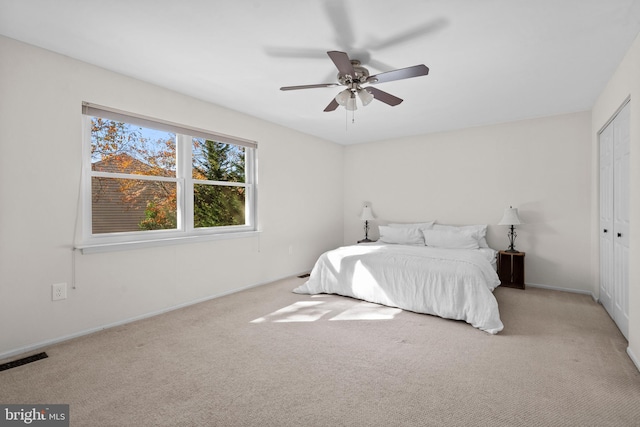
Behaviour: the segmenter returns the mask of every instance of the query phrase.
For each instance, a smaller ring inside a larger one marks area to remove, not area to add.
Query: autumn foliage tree
[[[145,176],[176,177],[176,148],[175,135],[166,133],[155,139],[146,136],[142,129],[129,124],[93,117],[91,125],[92,144],[91,149],[92,166],[95,171]],[[158,180],[101,177],[94,181],[93,202],[110,192],[118,194],[120,204],[129,210],[144,206],[144,212],[137,226],[139,230],[173,229],[177,228],[177,187],[175,183]],[[194,227],[204,227],[244,224],[244,188],[197,183],[194,187]],[[208,140],[193,138],[193,178],[197,180],[216,181],[244,182],[244,150],[240,147]],[[117,181],[117,189],[113,188]]]

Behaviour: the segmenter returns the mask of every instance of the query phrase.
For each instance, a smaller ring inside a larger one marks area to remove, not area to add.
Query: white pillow
[[[423,230],[422,231],[427,246],[451,249],[478,249],[479,247],[478,241],[475,236],[476,232],[472,230]]]
[[[433,227],[434,230],[446,230],[450,231],[463,230],[470,230],[475,232],[475,237],[478,242],[479,247],[484,248],[488,248],[489,246],[486,240],[487,225],[478,225],[456,226],[448,225],[434,224]]]
[[[415,223],[389,223],[388,225],[389,227],[402,228],[418,228],[431,229],[434,225],[435,221],[429,221],[431,222]]]
[[[433,226],[435,221],[429,221],[431,222],[415,223],[391,223],[387,225],[393,228],[410,229],[414,229],[419,235],[419,243],[415,243],[421,245],[425,245],[424,238],[420,230],[423,229],[431,229]]]
[[[396,244],[417,245],[424,246],[424,238],[419,228],[392,227],[386,226],[379,226],[380,241],[386,243]]]

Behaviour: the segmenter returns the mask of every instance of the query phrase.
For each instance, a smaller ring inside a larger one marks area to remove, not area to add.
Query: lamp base
[[[503,251],[503,252],[512,253],[518,253],[521,251],[514,249],[516,248],[510,248],[508,249]]]
[[[372,242],[374,241],[367,238],[360,240],[357,242],[358,244],[361,243],[367,243]]]

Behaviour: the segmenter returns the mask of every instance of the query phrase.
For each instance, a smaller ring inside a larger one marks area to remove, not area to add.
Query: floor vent
[[[304,274],[297,277],[299,278],[305,278],[310,277],[310,274],[308,273],[306,274]]]
[[[49,357],[45,352],[42,352],[37,354],[20,359],[9,362],[8,363],[0,364],[0,371],[3,371],[37,361]]]

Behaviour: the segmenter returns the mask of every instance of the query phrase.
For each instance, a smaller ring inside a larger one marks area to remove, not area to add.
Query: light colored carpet
[[[640,425],[640,374],[625,353],[627,343],[603,309],[588,296],[531,288],[525,291],[499,288],[495,291],[505,329],[495,337],[461,322],[382,307],[343,297],[297,295],[290,291],[305,279],[291,278],[46,348],[49,358],[0,373],[0,403],[70,403],[71,426],[627,426]]]

